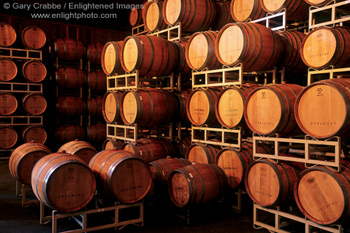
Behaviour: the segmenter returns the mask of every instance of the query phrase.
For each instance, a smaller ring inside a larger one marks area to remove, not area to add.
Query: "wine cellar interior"
[[[0,7],[0,166],[0,232],[50,232],[54,233],[107,232],[126,232],[257,233],[261,232],[292,233],[350,233],[350,129],[350,1],[332,0],[115,0],[81,2],[56,0],[52,2],[19,0],[3,3]]]

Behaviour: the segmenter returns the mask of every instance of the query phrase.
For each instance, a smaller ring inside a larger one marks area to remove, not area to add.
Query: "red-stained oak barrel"
[[[243,22],[249,19],[253,20],[258,19],[264,17],[266,13],[262,8],[260,4],[259,0],[232,0],[231,3],[230,8],[230,12],[233,19],[238,22]]]
[[[47,102],[44,96],[41,94],[32,93],[25,96],[22,99],[23,108],[27,114],[28,113],[30,115],[40,115],[44,113],[47,107]]]
[[[124,93],[122,97],[121,102],[120,110],[122,119],[125,124],[129,125],[136,124],[147,127],[152,126],[163,125],[169,122],[174,118],[177,108],[178,103],[175,94],[165,90],[161,90],[152,88],[146,88],[144,89],[140,89],[136,91],[131,90]]]
[[[229,66],[234,66],[240,63],[243,63],[243,69],[247,71],[254,71],[267,70],[273,68],[277,63],[283,52],[283,42],[281,38],[277,33],[262,25],[255,23],[241,23],[226,24],[219,32],[215,45],[215,52],[218,59],[222,64]]]
[[[189,97],[192,91],[191,89],[184,89],[186,90],[181,90],[181,92],[176,92],[176,95],[178,99],[179,107],[177,116],[174,118],[176,119],[182,123],[185,124],[189,124],[190,122],[187,115],[186,108]]]
[[[307,218],[316,223],[324,225],[333,224],[341,224],[350,218],[350,208],[349,204],[350,194],[350,170],[348,165],[342,163],[340,172],[337,172],[324,166],[319,166],[307,169],[302,172],[296,182],[294,193],[295,200],[300,210]]]
[[[179,56],[179,52],[177,47],[174,43],[160,37],[154,36],[149,36],[141,35],[139,36],[129,36],[124,39],[120,54],[121,64],[123,68],[126,72],[133,72],[138,70],[140,76],[156,76],[167,75],[174,71],[178,64]]]
[[[106,84],[107,82],[105,73],[99,70],[96,70],[89,72],[87,81],[88,87],[92,89],[92,90],[101,91],[105,91],[107,90],[107,86]]]
[[[203,32],[197,32],[193,34],[189,39],[186,45],[186,51],[185,55],[187,63],[190,68],[194,70],[203,70],[204,68],[213,69],[218,69],[221,65],[216,57],[215,52],[215,41],[217,37],[218,33],[214,31],[205,31]]]
[[[84,109],[84,101],[81,99],[83,98],[72,96],[62,96],[58,98],[56,106],[58,110],[58,114],[60,115],[69,117],[70,116],[79,116],[83,113]]]
[[[215,1],[216,11],[216,17],[214,22],[211,27],[212,27],[213,30],[219,30],[225,25],[229,23],[233,23],[234,21],[230,13],[230,1]]]
[[[194,90],[189,96],[186,108],[187,108],[187,115],[192,124],[196,126],[200,126],[206,124],[214,126],[215,125],[219,125],[215,115],[215,104],[219,95],[220,89],[210,88],[206,90]]]
[[[174,171],[170,174],[169,179],[168,191],[172,202],[175,206],[180,207],[192,206],[202,204],[208,203],[220,199],[226,193],[227,189],[227,181],[226,176],[224,172],[221,168],[216,165],[210,164],[193,164],[178,169]]]
[[[68,38],[59,38],[54,41],[54,52],[55,56],[59,58],[59,59],[71,61],[78,60],[84,57],[85,53],[85,48],[84,44],[80,41]]]
[[[23,129],[21,134],[24,142],[28,143],[31,142],[39,143],[43,144],[46,142],[47,138],[47,133],[45,129],[41,126],[31,125],[33,126],[28,126]]]
[[[136,144],[132,143],[133,142],[128,142],[123,145],[122,149],[128,151],[132,153],[136,156],[140,158],[147,163],[160,159],[164,158],[168,156],[173,156],[175,153],[175,149],[171,142],[170,143],[167,139],[159,138],[143,138],[138,140],[137,140]]]
[[[302,45],[302,43],[306,36],[304,33],[297,31],[285,31],[283,32],[279,32],[279,34],[282,38],[284,45],[284,54],[281,59],[280,65],[284,67],[286,71],[294,73],[301,73],[306,71],[307,67],[301,58],[300,52]]]
[[[346,55],[350,53],[350,29],[346,27],[336,27],[332,28],[324,27],[320,27],[310,32],[304,40],[302,46],[301,52],[301,56],[305,64],[310,67],[316,69],[323,69],[328,67],[332,65],[336,67],[345,67],[350,65],[350,58]]]
[[[121,150],[124,143],[125,142],[121,140],[117,140],[109,138],[105,140],[102,145],[102,150],[114,149]]]
[[[2,22],[0,22],[0,46],[3,47],[7,47],[12,46],[15,42],[17,38],[17,36],[16,32],[12,26],[6,23]]]
[[[169,25],[174,25],[180,22],[182,30],[186,32],[191,32],[207,30],[213,23],[215,19],[216,13],[216,9],[214,1],[210,0],[165,0],[163,8],[163,15],[165,22]]]
[[[22,72],[23,76],[27,81],[36,83],[41,82],[44,80],[47,74],[47,70],[45,65],[40,61],[35,60],[32,60],[28,61],[22,65]]]
[[[245,178],[245,184],[246,190],[250,198],[257,204],[264,207],[270,207],[277,206],[291,202],[293,200],[293,196],[294,186],[300,171],[297,167],[295,167],[290,164],[283,162],[275,163],[270,161],[266,159],[262,159],[251,163],[246,173]]]
[[[178,47],[179,55],[179,59],[177,68],[175,70],[176,72],[181,73],[181,77],[183,78],[187,78],[191,76],[192,72],[191,68],[188,65],[186,61],[186,55],[185,57],[186,50],[187,49],[185,49],[188,42],[183,40],[182,41],[176,42],[174,42],[177,47]]]
[[[142,16],[142,10],[137,8],[132,8],[134,9],[131,9],[129,16],[129,22],[132,27],[138,26],[138,25],[142,24],[143,21]]]
[[[210,164],[215,164],[217,153],[218,155],[219,149],[215,147],[210,145],[196,144],[192,144],[188,149],[186,154],[185,157],[185,158],[193,163]]]
[[[267,12],[272,13],[277,13],[284,9],[286,10],[286,19],[290,21],[306,19],[308,16],[309,5],[303,0],[259,0],[260,2],[261,7]]]
[[[18,102],[15,96],[10,93],[0,93],[0,115],[10,115],[14,113],[17,109],[18,105]]]
[[[16,76],[18,72],[17,66],[16,63],[9,59],[0,59],[0,81],[9,81],[13,80]]]
[[[9,169],[11,176],[23,184],[31,185],[31,174],[34,166],[38,160],[47,155],[52,153],[50,149],[44,145],[40,143],[24,143],[16,148],[12,153],[9,160]]]
[[[185,158],[186,155],[190,146],[191,146],[191,137],[183,137],[181,140],[175,143],[176,148],[178,151],[178,155],[180,155],[176,157]]]
[[[9,149],[16,145],[16,144],[18,140],[18,135],[16,131],[16,130],[11,127],[3,126],[5,127],[0,127],[0,149]]]
[[[145,29],[149,32],[154,32],[158,30],[162,30],[166,28],[167,26],[163,18],[162,12],[163,6],[163,2],[158,0],[153,0],[145,3],[144,7],[142,11],[143,20],[145,27]]]
[[[244,113],[244,107],[246,100],[248,96],[254,89],[258,88],[258,85],[252,84],[246,84],[241,87],[233,86],[222,90],[218,97],[217,101],[215,105],[215,113],[218,120],[222,126],[229,128],[233,128],[237,126],[245,126]]]
[[[348,90],[350,86],[350,79],[346,78],[340,79],[333,79],[316,82],[304,88],[298,96],[295,106],[295,118],[300,128],[307,134],[313,137],[323,139],[335,136],[344,136],[349,134],[350,130],[350,118],[348,109],[350,105],[350,94]]]
[[[242,143],[242,147],[241,150],[232,147],[228,147],[223,149],[219,151],[217,155],[215,164],[223,169],[227,177],[229,189],[234,189],[240,186],[244,186],[244,181],[243,183],[245,173],[249,166],[253,161],[253,145],[250,143]],[[257,153],[267,153],[272,151],[268,147],[257,145]]]
[[[57,69],[55,73],[56,78],[56,82],[59,87],[66,89],[78,89],[82,87],[85,84],[86,80],[86,76],[85,72],[80,69],[73,67],[64,66]]]
[[[113,42],[108,42],[104,45],[101,56],[101,65],[103,72],[107,75],[122,74],[125,72],[122,67],[121,64],[121,59],[120,54],[122,50],[123,41],[111,41]]]
[[[295,120],[294,109],[298,94],[302,91],[303,87],[293,84],[273,84],[255,89],[248,97],[244,109],[244,115],[246,123],[251,130],[256,133],[262,135],[270,135],[278,132],[281,135],[293,135],[298,134],[301,132]]]
[[[97,151],[92,145],[87,142],[83,141],[81,141],[77,139],[78,140],[71,141],[64,144],[59,148],[57,152],[62,152],[75,155],[82,159],[87,165],[91,159],[97,152]]]
[[[102,143],[106,138],[106,124],[101,123],[98,123],[91,125],[87,127],[87,135],[90,142],[100,142]]]
[[[77,156],[64,153],[53,153],[42,158],[36,163],[33,169],[31,179],[32,190],[40,202],[53,209],[56,209],[63,212],[74,212],[86,206],[94,196],[96,188],[96,183],[94,175],[90,168],[86,164],[86,163]]]
[[[36,26],[29,26],[22,30],[21,38],[23,46],[26,48],[31,49],[41,49],[45,46],[46,42],[46,35],[44,31],[40,28]]]
[[[99,65],[101,64],[101,58],[102,52],[104,45],[103,45],[100,43],[92,43],[87,46],[87,53],[86,51],[87,60],[91,62],[92,64]]]
[[[334,2],[330,0],[305,0],[305,2],[313,6],[318,6],[318,7],[326,5],[329,3],[330,3]],[[339,2],[346,1],[344,0],[341,0],[337,1],[337,3]]]
[[[129,152],[122,150],[108,149],[110,150],[105,150],[98,153],[91,159],[89,166],[95,174],[99,182],[103,187],[107,194],[111,197],[124,203],[133,203],[137,202],[145,197],[149,191],[152,183],[152,178],[150,170],[146,163]]]
[[[97,96],[93,98],[92,98],[87,101],[87,110],[90,116],[96,117],[100,117],[100,119],[103,115],[102,113],[103,97]]]
[[[83,140],[85,136],[85,132],[84,128],[78,125],[75,125],[69,124],[67,125],[59,126],[56,132],[56,136],[59,142],[62,143],[63,143],[75,140],[76,139],[81,139]]]
[[[122,122],[121,111],[120,113],[121,104],[121,100],[123,93],[124,92],[118,91],[108,91],[104,96],[102,106],[102,113],[104,118],[107,123],[120,122]]]

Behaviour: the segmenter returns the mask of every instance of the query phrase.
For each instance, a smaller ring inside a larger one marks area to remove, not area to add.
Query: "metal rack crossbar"
[[[177,23],[179,24],[174,25],[162,30],[151,33],[150,34],[150,35],[157,36],[163,36],[168,39],[166,40],[173,41],[180,41],[182,37],[181,23]]]
[[[38,50],[19,49],[14,48],[0,47],[0,57],[3,58],[21,59],[30,60],[42,60],[42,51]]]
[[[265,25],[268,29],[269,27],[272,31],[283,30],[283,32],[286,28],[286,11],[284,8],[281,12],[274,14],[268,13],[267,16],[262,18],[251,21],[253,23],[261,23],[259,24],[265,23],[262,25]]]
[[[0,125],[9,125],[16,126],[33,125],[43,125],[43,116],[0,116]]]
[[[23,83],[5,82],[0,82],[0,87],[1,91],[0,92],[4,92],[21,93],[43,93],[43,84],[39,83]]]
[[[132,34],[133,36],[146,34],[149,32],[145,29],[145,25],[143,24],[136,26],[132,28]]]
[[[328,75],[329,80],[330,79],[333,79],[335,74],[350,72],[350,67],[338,68],[331,67],[328,69],[319,70],[309,69],[308,72],[308,85],[309,85],[314,82],[315,76],[320,75]]]

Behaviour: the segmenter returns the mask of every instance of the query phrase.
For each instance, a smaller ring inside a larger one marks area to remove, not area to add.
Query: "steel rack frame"
[[[4,126],[2,125],[9,126],[7,125],[16,126],[35,125],[43,125],[43,117],[42,115],[40,116],[0,116],[0,126]]]
[[[4,47],[0,47],[0,57],[5,58],[19,59],[28,60],[42,60],[42,51],[40,50],[35,50],[21,49]]]
[[[132,28],[132,35],[134,36],[139,35],[143,35],[148,33],[149,32],[145,29],[145,25],[143,24],[136,26]]]
[[[7,82],[0,82],[0,92],[4,92],[21,93],[43,93],[43,84],[41,83],[25,83]]]
[[[328,75],[329,78],[327,79],[333,79],[335,74],[340,73],[348,73],[349,76],[350,74],[350,67],[339,68],[335,68],[332,66],[329,68],[321,70],[317,70],[309,68],[308,73],[308,85],[309,85],[314,82],[315,76],[320,75]],[[317,81],[319,81],[318,79]]]
[[[285,31],[286,29],[287,22],[286,13],[286,9],[284,8],[279,12],[275,14],[267,13],[265,17],[258,19],[250,21],[250,22],[254,23],[258,23],[266,26],[266,27],[271,29],[272,31],[276,31],[280,30]]]
[[[149,35],[157,36],[160,37],[164,37],[168,40],[173,42],[176,41],[181,41],[182,37],[183,39],[181,23],[178,23],[172,26],[168,26],[168,28],[150,33]]]

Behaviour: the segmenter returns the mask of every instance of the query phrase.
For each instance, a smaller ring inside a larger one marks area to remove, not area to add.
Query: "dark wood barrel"
[[[282,38],[284,45],[284,56],[282,56],[280,64],[282,66],[286,68],[284,69],[290,73],[302,73],[306,71],[307,67],[301,58],[300,51],[302,47],[302,43],[306,36],[304,33],[297,31],[285,31],[283,32],[279,32],[279,34]]]
[[[101,58],[102,52],[104,45],[103,45],[100,43],[92,43],[87,46],[87,53],[86,51],[87,60],[91,62],[90,63],[97,65],[100,65],[101,63]]]
[[[18,105],[18,102],[15,96],[10,93],[0,93],[0,115],[10,115],[14,113],[17,109]]]
[[[152,178],[150,170],[146,163],[129,152],[122,150],[108,149],[110,150],[105,150],[98,153],[91,159],[89,166],[93,171],[99,182],[109,196],[124,203],[134,203],[139,201],[145,197],[149,191],[152,183]]]
[[[144,26],[145,24],[145,29],[149,32],[155,32],[155,31],[164,29],[168,26],[167,25],[164,20],[163,15],[162,8],[163,10],[163,2],[158,0],[153,0],[145,3],[144,7],[142,11]]]
[[[331,3],[334,1],[330,0],[305,0],[305,2],[313,6],[318,6],[318,7],[326,5],[329,3]],[[336,1],[339,2],[346,1],[344,0],[338,0],[340,1]]]
[[[210,88],[206,90],[194,90],[190,95],[188,99],[187,106],[187,115],[192,124],[196,126],[200,126],[205,124],[213,126],[218,125],[218,122],[215,115],[215,104],[219,95],[220,89]]]
[[[295,119],[294,110],[297,96],[302,91],[303,87],[293,84],[273,84],[255,89],[248,97],[244,109],[244,115],[246,123],[251,130],[256,133],[262,135],[270,135],[276,133],[287,136],[295,135],[301,133]]]
[[[341,224],[348,220],[350,216],[350,208],[349,204],[350,194],[350,170],[348,165],[342,164],[340,173],[324,166],[319,166],[307,169],[302,172],[296,182],[294,193],[295,200],[300,210],[307,218],[316,223],[324,225],[333,224]]]
[[[18,140],[18,135],[16,131],[16,130],[11,127],[3,126],[5,127],[0,127],[0,149],[9,149],[16,145],[16,144]]]
[[[186,52],[186,45],[188,42],[183,40],[182,41],[176,42],[174,42],[177,47],[178,47],[179,53],[179,59],[177,67],[175,70],[176,72],[181,74],[181,78],[187,78],[191,77],[192,71],[190,67],[189,67],[187,63],[185,54]]]
[[[118,91],[108,91],[104,96],[102,106],[102,113],[104,118],[107,123],[120,122],[122,122],[121,111],[120,113],[121,104],[121,100],[123,93],[124,92]]]
[[[120,112],[123,122],[128,125],[137,124],[140,126],[148,126],[146,127],[163,125],[171,121],[174,117],[176,112],[177,106],[177,100],[175,94],[165,90],[161,90],[152,88],[146,88],[144,89],[140,89],[137,91],[133,91],[131,90],[124,93],[122,97],[121,102]]]
[[[85,83],[86,81],[86,76],[85,72],[80,69],[73,67],[63,66],[65,67],[60,67],[56,70],[55,74],[56,78],[56,82],[59,87],[66,89],[78,89],[82,87]]]
[[[134,9],[131,9],[129,16],[129,22],[132,27],[138,26],[139,25],[143,23],[142,14],[142,10],[137,8],[132,8]]]
[[[186,52],[185,54],[187,63],[191,69],[196,70],[203,70],[204,68],[213,69],[218,69],[221,65],[216,57],[215,52],[215,42],[218,33],[214,31],[205,31],[203,32],[197,32],[193,34],[189,39],[186,45]]]
[[[124,143],[124,141],[120,140],[110,139],[112,138],[108,138],[103,142],[102,146],[102,150],[114,149],[121,150]]]
[[[56,137],[58,140],[58,142],[63,143],[75,140],[75,139],[79,139],[83,140],[85,136],[85,132],[83,127],[79,126],[80,125],[66,124],[68,125],[59,126],[57,129],[56,133]]]
[[[98,123],[91,125],[87,127],[87,135],[90,142],[97,142],[102,143],[106,138],[106,124],[102,123]]]
[[[77,139],[78,140],[71,141],[64,144],[59,148],[57,152],[62,152],[75,155],[82,159],[87,165],[91,159],[97,152],[97,151],[92,145],[87,142],[83,141],[81,141]]]
[[[229,128],[233,128],[239,126],[246,126],[244,118],[244,107],[246,100],[248,96],[254,89],[258,88],[258,85],[250,84],[246,84],[241,87],[233,86],[222,90],[218,97],[217,101],[215,105],[215,111],[216,117],[222,126]]]
[[[42,158],[36,163],[33,169],[31,179],[32,190],[40,202],[53,209],[56,209],[63,212],[74,212],[86,206],[94,196],[96,188],[96,183],[94,175],[90,168],[86,164],[86,163],[77,156],[64,153],[53,153]]]
[[[181,92],[175,92],[178,99],[179,106],[178,113],[175,119],[183,124],[189,124],[190,122],[188,118],[186,108],[187,110],[187,103],[190,95],[192,91],[191,89],[184,89],[186,90],[181,90]]]
[[[173,156],[175,153],[175,149],[171,142],[170,143],[167,139],[159,138],[143,138],[138,140],[137,140],[136,144],[132,143],[133,142],[128,142],[124,144],[122,149],[128,151],[132,153],[136,156],[140,158],[147,163],[160,159],[162,159],[168,156]]]
[[[2,22],[0,22],[0,46],[3,47],[7,47],[12,46],[15,42],[17,38],[17,36],[16,32],[12,26],[6,23]]]
[[[198,205],[208,203],[220,199],[226,193],[227,189],[227,181],[226,176],[224,172],[221,168],[216,165],[212,164],[193,164],[178,169],[172,172],[169,177],[169,181],[168,190],[171,200],[174,205],[178,207],[182,207]]]
[[[101,91],[106,91],[107,87],[106,88],[107,84],[106,74],[103,72],[99,70],[96,70],[89,72],[87,81],[88,87],[92,89],[92,90]]]
[[[31,49],[41,49],[45,46],[46,42],[46,35],[44,31],[40,28],[36,26],[29,26],[22,30],[21,38],[23,46],[26,48]]]
[[[264,207],[271,207],[289,203],[293,200],[293,196],[294,186],[297,178],[300,172],[298,168],[284,162],[275,163],[270,161],[266,159],[262,159],[254,162],[250,164],[246,173],[245,178],[245,185],[247,193],[252,200],[257,204]]]
[[[196,144],[192,144],[188,149],[186,154],[185,157],[185,158],[193,163],[210,164],[215,164],[216,157],[218,152],[219,152],[219,149],[215,147],[210,145]]]
[[[102,111],[103,97],[97,96],[93,98],[92,98],[87,101],[87,110],[90,116],[97,117],[102,117]]]
[[[18,71],[16,63],[9,59],[0,59],[0,81],[4,81],[4,82],[13,80],[17,75]]]
[[[41,126],[31,125],[33,126],[28,126],[23,129],[21,134],[24,142],[28,143],[31,142],[39,143],[43,144],[46,142],[47,138],[47,133],[45,129]]]
[[[214,1],[210,0],[165,0],[163,8],[163,15],[165,22],[169,25],[174,25],[180,22],[182,30],[186,32],[191,32],[207,30],[213,23],[215,19],[216,13],[216,9]]]
[[[114,41],[110,42],[107,42],[104,46],[102,51],[101,60],[101,64],[103,72],[107,75],[123,74],[125,72],[124,71],[121,65],[121,59],[120,55],[122,47],[123,41]]]
[[[84,44],[80,41],[68,38],[59,38],[54,41],[54,53],[57,58],[64,60],[73,61],[82,59],[85,55],[85,48]]]
[[[56,108],[57,106],[58,113],[59,115],[66,116],[79,116],[83,113],[84,109],[84,102],[80,97],[70,96],[62,96],[58,98]]]
[[[350,54],[350,30],[346,27],[336,27],[332,28],[324,27],[320,27],[310,32],[304,40],[302,44],[301,56],[305,64],[310,67],[316,69],[322,69],[326,68],[330,66],[339,67],[345,67],[350,65],[350,58],[346,54]]]
[[[231,16],[230,11],[230,1],[215,1],[216,11],[216,15],[214,23],[211,26],[213,30],[219,30],[224,26],[229,23],[233,23],[234,22]]]
[[[247,21],[249,19],[253,20],[258,19],[264,17],[266,13],[262,8],[260,4],[259,0],[232,0],[231,3],[230,7],[230,11],[231,15],[234,20],[234,21],[241,22]]]
[[[40,61],[36,60],[30,60],[23,64],[22,68],[22,72],[23,76],[27,81],[36,83],[41,82],[44,80],[47,74],[47,70],[45,65]]]
[[[191,137],[183,137],[180,141],[176,142],[175,145],[178,151],[179,156],[176,157],[185,158],[186,155],[190,146],[191,146]]]
[[[286,9],[286,20],[289,21],[306,19],[308,16],[309,5],[303,0],[292,0],[294,1],[288,0],[259,0],[260,2],[261,7],[267,12],[272,13],[277,13],[281,11],[282,9]]]
[[[215,45],[215,52],[218,59],[222,64],[229,66],[234,66],[240,63],[243,63],[243,69],[247,71],[258,71],[271,69],[276,65],[283,52],[283,42],[280,36],[276,33],[262,25],[255,23],[245,23],[240,23],[228,24],[221,29],[218,35]]]
[[[350,130],[350,118],[349,113],[350,99],[350,95],[348,90],[350,86],[350,78],[343,78],[341,79],[333,79],[316,82],[304,88],[300,94],[299,94],[295,104],[295,118],[300,128],[307,134],[313,137],[323,139],[335,136],[344,136],[349,134]]]
[[[23,110],[24,108],[25,112],[31,115],[40,115],[44,113],[47,107],[47,102],[44,96],[41,94],[32,93],[27,95],[22,98]]]
[[[52,153],[50,149],[44,145],[40,143],[32,143],[28,142],[21,145],[16,148],[12,153],[9,160],[9,169],[11,176],[23,184],[31,185],[31,174],[34,166],[38,160],[47,155]]]
[[[121,60],[121,64],[123,68],[126,72],[133,72],[137,70],[139,71],[139,75],[144,76],[156,76],[167,75],[174,71],[178,64],[179,52],[177,47],[174,43],[160,37],[154,36],[146,36],[142,35],[140,36],[129,36],[124,39],[120,55]]]

